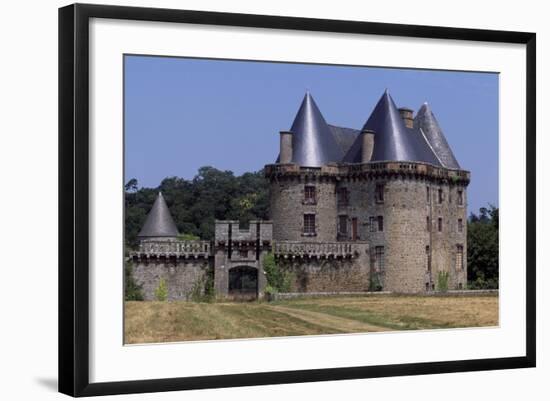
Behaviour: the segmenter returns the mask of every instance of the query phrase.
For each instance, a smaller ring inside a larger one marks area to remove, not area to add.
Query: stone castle
[[[162,195],[157,198],[139,235],[139,249],[131,254],[134,278],[142,287],[145,299],[153,299],[161,277],[166,281],[169,299],[188,299],[195,293],[202,291],[208,276],[213,282],[216,295],[222,298],[263,297],[266,281],[262,260],[271,252],[280,268],[292,274],[291,291],[299,293],[356,293],[381,290],[400,293],[436,292],[442,286],[459,290],[465,288],[467,275],[466,190],[471,174],[460,168],[434,115],[426,102],[415,115],[408,108],[398,108],[386,90],[360,131],[327,124],[310,93],[306,94],[290,130],[280,132],[280,149],[276,163],[265,165],[265,175],[270,184],[270,221],[251,221],[248,227],[242,228],[237,221],[216,221],[214,241],[185,241],[177,239],[178,233]]]

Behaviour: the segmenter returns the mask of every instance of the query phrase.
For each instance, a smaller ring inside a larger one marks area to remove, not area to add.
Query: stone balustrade
[[[211,245],[209,241],[190,240],[156,241],[152,241],[142,241],[139,245],[138,250],[130,254],[131,257],[168,257],[191,258],[208,257],[211,253]]]
[[[302,258],[352,258],[358,256],[361,248],[366,246],[366,243],[350,242],[312,242],[290,241],[274,241],[273,246],[273,252],[275,256],[287,259]]]

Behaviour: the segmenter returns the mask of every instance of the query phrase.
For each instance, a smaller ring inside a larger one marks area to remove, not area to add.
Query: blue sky
[[[255,171],[274,161],[278,155],[279,131],[289,129],[306,91],[310,91],[328,123],[360,129],[366,121],[379,98],[387,87],[398,107],[408,107],[416,111],[427,100],[462,168],[472,171],[472,179],[468,189],[469,210],[474,211],[490,203],[498,205],[498,74],[317,65],[136,56],[125,56],[125,181],[136,177],[140,187],[157,187],[164,177],[175,176],[191,179],[201,166],[210,165],[223,170],[230,170],[239,175],[247,171]]]

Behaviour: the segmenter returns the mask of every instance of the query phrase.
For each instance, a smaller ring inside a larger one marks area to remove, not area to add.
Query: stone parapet
[[[443,182],[449,182],[455,184],[467,185],[470,180],[470,172],[465,170],[448,169],[421,162],[412,162],[386,161],[384,162],[371,162],[359,164],[331,164],[318,168],[302,167],[295,164],[271,164],[265,166],[265,176],[270,179],[293,178],[308,177],[306,176],[331,177],[337,179],[342,177],[365,178],[365,179],[399,177],[418,178]]]
[[[351,242],[312,242],[290,241],[276,241],[273,245],[273,252],[276,257],[287,259],[306,258],[328,259],[331,258],[353,258],[358,256],[362,250],[366,250],[369,246],[365,243]]]
[[[130,253],[130,257],[134,259],[147,258],[174,258],[208,258],[211,254],[211,245],[209,241],[191,240],[183,240],[157,241],[150,240],[140,242],[138,250]]]

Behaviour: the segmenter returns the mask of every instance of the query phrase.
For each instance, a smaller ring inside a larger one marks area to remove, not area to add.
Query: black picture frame
[[[211,12],[99,5],[73,4],[59,9],[59,292],[59,391],[72,396],[87,396],[244,386],[412,375],[534,367],[536,363],[536,287],[536,220],[535,179],[536,151],[536,34],[532,33],[364,22]],[[89,263],[89,185],[88,102],[89,20],[94,17],[99,18],[280,29],[476,41],[522,44],[526,46],[526,199],[526,352],[524,356],[516,357],[388,365],[255,373],[114,382],[89,383]]]

